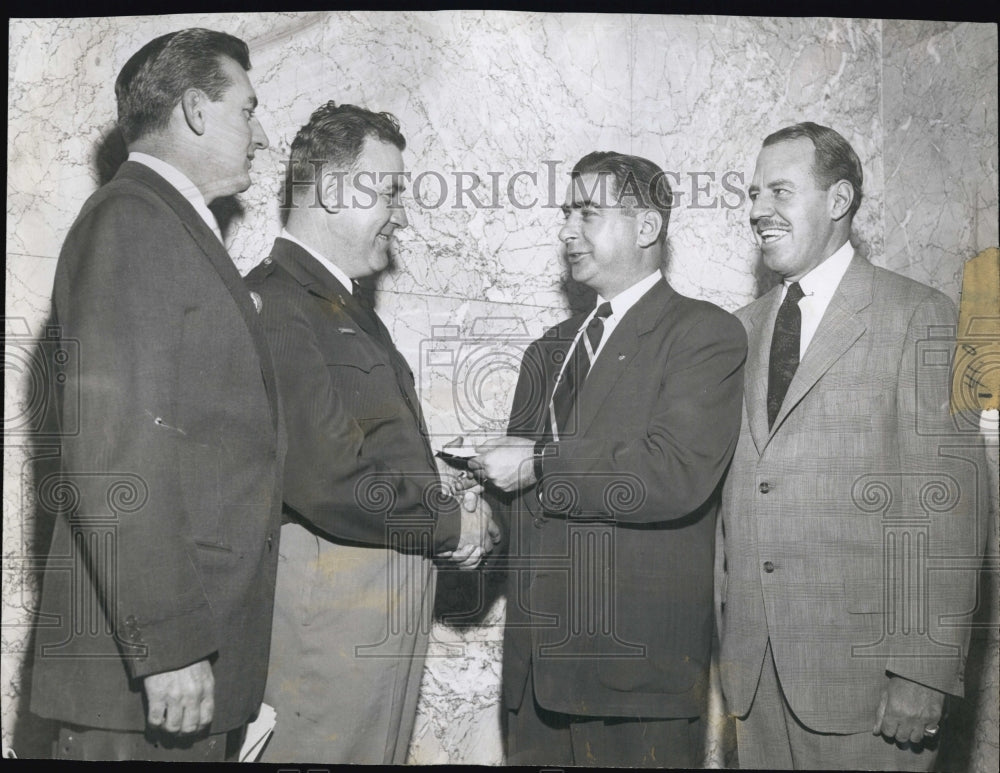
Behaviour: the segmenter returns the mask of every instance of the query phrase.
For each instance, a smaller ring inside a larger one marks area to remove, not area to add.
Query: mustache
[[[772,218],[760,218],[756,220],[753,220],[751,224],[756,228],[762,230],[770,228],[786,228],[789,226],[784,221]]]

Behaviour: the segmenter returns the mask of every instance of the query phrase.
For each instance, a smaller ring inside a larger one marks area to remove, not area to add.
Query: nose
[[[393,207],[390,220],[397,228],[402,229],[408,227],[408,219],[404,205],[401,203]]]
[[[266,149],[269,145],[269,140],[259,120],[255,116],[252,121],[252,140],[255,147],[261,150]]]
[[[749,215],[749,218],[752,224],[765,216],[774,215],[773,207],[769,199],[764,192],[760,192],[752,202],[752,204]]]
[[[577,224],[575,222],[575,218],[572,214],[566,218],[558,233],[559,240],[565,245],[571,240],[576,238],[578,234]]]

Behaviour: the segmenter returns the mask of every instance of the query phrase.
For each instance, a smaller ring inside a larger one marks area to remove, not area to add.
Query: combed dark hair
[[[306,124],[300,128],[291,145],[291,154],[288,172],[293,176],[296,183],[315,182],[316,165],[330,165],[337,171],[349,171],[360,155],[366,139],[372,137],[382,142],[394,145],[401,151],[406,148],[406,141],[400,130],[400,125],[395,116],[387,112],[374,112],[358,106],[347,104],[337,105],[332,99],[315,110]]]
[[[213,101],[218,101],[232,84],[222,69],[223,56],[233,59],[245,70],[250,70],[249,48],[245,42],[229,34],[200,28],[191,28],[161,36],[146,44],[127,61],[116,79],[115,89],[118,105],[118,126],[127,145],[168,125],[171,113],[189,87],[200,89]]]
[[[862,199],[863,173],[861,163],[853,148],[841,134],[831,128],[811,122],[801,122],[781,129],[767,136],[763,142],[763,147],[790,140],[801,138],[807,138],[812,141],[815,149],[815,155],[812,171],[814,179],[819,187],[824,190],[841,180],[846,180],[852,185],[854,196],[849,213],[852,218],[860,206]]]
[[[673,198],[673,194],[665,173],[653,162],[645,158],[608,151],[596,151],[583,156],[572,169],[571,178],[576,179],[586,174],[609,175],[614,178],[614,189],[611,193],[626,207],[633,208],[656,209],[662,215],[662,223],[658,238],[660,242],[665,241]]]

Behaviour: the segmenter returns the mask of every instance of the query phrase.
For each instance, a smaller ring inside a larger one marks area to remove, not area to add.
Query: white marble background
[[[397,269],[381,279],[377,307],[417,374],[432,434],[444,437],[504,423],[521,343],[565,316],[570,304],[561,289],[562,270],[555,247],[559,211],[547,205],[550,169],[559,203],[572,162],[590,150],[617,150],[647,156],[677,175],[680,207],[671,216],[668,277],[680,291],[735,310],[770,285],[772,278],[759,269],[742,194],[724,189],[723,179],[744,192],[762,137],[788,123],[809,119],[835,127],[855,146],[865,168],[865,201],[855,221],[855,244],[874,261],[958,296],[964,261],[997,242],[997,29],[992,25],[871,20],[454,12],[233,14],[10,21],[9,44],[2,674],[3,743],[23,754],[38,753],[39,729],[24,716],[25,657],[35,591],[32,570],[34,519],[28,447],[45,451],[16,428],[32,406],[32,382],[23,357],[44,330],[57,252],[81,204],[99,183],[114,123],[113,79],[130,54],[156,35],[189,26],[205,26],[242,36],[250,45],[261,120],[272,142],[254,165],[254,187],[240,197],[227,230],[230,252],[244,273],[265,256],[279,227],[277,202],[290,141],[316,105],[331,99],[395,113],[408,140],[405,161],[413,174],[438,172],[449,184],[449,200],[440,208],[409,203],[410,228],[400,234]],[[414,763],[502,763],[497,711],[502,603],[491,589],[474,626],[437,625],[410,756]],[[990,634],[970,705],[974,742],[961,767],[997,769],[996,637]],[[469,171],[487,182],[476,195],[489,199],[489,173],[497,175],[502,195],[517,171],[537,173],[537,185],[522,176],[516,192],[522,202],[538,196],[536,207],[455,208],[455,173]],[[454,366],[428,365],[427,350],[454,349]],[[425,202],[437,197],[428,175],[422,188]]]

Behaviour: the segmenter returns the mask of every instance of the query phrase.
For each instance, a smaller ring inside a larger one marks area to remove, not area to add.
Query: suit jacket
[[[287,414],[289,445],[285,471],[284,500],[297,516],[336,539],[381,546],[403,539],[431,540],[413,547],[427,555],[457,547],[460,530],[460,509],[455,499],[441,496],[436,465],[428,442],[411,371],[379,319],[363,310],[354,297],[311,255],[293,242],[278,238],[269,257],[247,276],[247,285],[262,296],[261,318],[277,365],[279,389]],[[411,526],[425,536],[402,536]]]
[[[606,342],[577,397],[578,431],[549,446],[540,483],[514,498],[509,527],[510,564],[503,669],[504,700],[509,709],[521,705],[530,665],[536,700],[546,709],[567,713],[603,716],[687,717],[704,713],[712,623],[712,550],[718,487],[736,443],[746,335],[734,317],[711,304],[683,297],[661,280],[626,313]],[[549,331],[525,351],[507,434],[539,438],[547,436],[547,406],[559,367],[584,316],[576,316]]]
[[[955,309],[943,293],[853,258],[795,374],[773,427],[767,427],[766,400],[770,339],[781,296],[779,286],[738,312],[749,336],[744,415],[738,446],[724,489],[718,560],[722,682],[730,712],[740,717],[750,709],[768,638],[784,693],[800,721],[815,731],[844,733],[870,730],[888,671],[949,693],[961,694],[969,617],[976,604],[976,575],[986,518],[977,524],[976,510],[983,498],[982,450],[977,438],[956,438],[955,418],[949,412],[950,357],[954,346]]]
[[[280,477],[284,443],[271,362],[249,293],[222,244],[182,195],[148,167],[127,161],[112,180],[88,200],[66,238],[57,267],[53,297],[55,321],[61,326],[61,346],[80,358],[56,391],[63,431],[61,474],[39,481],[39,501],[58,513],[42,594],[31,708],[38,714],[67,722],[108,729],[139,730],[146,726],[141,678],[211,657],[215,686],[214,733],[241,726],[260,704],[266,676],[281,504]]]

